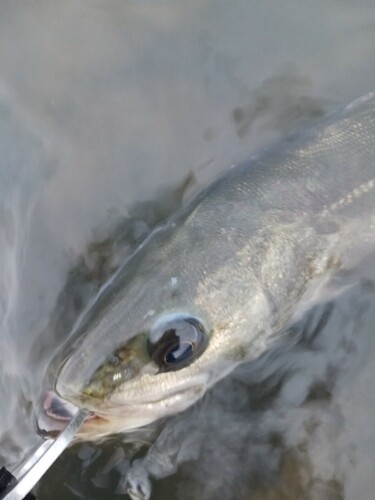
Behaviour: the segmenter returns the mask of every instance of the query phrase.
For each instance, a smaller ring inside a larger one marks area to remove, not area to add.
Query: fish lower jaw
[[[107,437],[112,434],[131,432],[150,424],[158,419],[178,413],[186,409],[198,400],[204,394],[204,388],[201,386],[194,386],[179,393],[176,393],[155,401],[142,403],[138,402],[134,404],[129,403],[111,410],[98,409],[93,411],[94,417],[85,423],[77,436],[77,440],[94,440]]]
[[[204,394],[205,390],[205,386],[201,385],[194,385],[189,387],[174,391],[161,397],[150,400],[144,401],[139,397],[132,399],[127,399],[125,394],[123,398],[126,402],[124,405],[118,404],[118,398],[116,401],[116,407],[110,399],[108,403],[108,408],[103,409],[93,410],[97,415],[103,418],[110,418],[113,416],[120,416],[128,414],[138,414],[142,415],[143,412],[153,412],[157,410],[181,411],[192,404]],[[110,407],[111,403],[113,404],[113,408]]]
[[[183,383],[161,387],[153,384],[147,392],[137,391],[133,386],[131,392],[125,383],[122,393],[119,389],[116,393],[111,394],[104,400],[100,401],[94,398],[86,397],[82,399],[66,394],[65,399],[50,390],[45,397],[43,405],[43,421],[38,427],[44,437],[50,437],[57,434],[67,425],[77,408],[84,408],[90,411],[90,418],[84,423],[76,437],[76,440],[97,440],[113,434],[130,432],[145,426],[157,420],[180,412],[186,409],[202,397],[208,387],[208,376],[200,374]]]

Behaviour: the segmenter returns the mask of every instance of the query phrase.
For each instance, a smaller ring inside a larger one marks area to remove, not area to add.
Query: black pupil
[[[199,321],[194,318],[179,317],[158,324],[150,333],[148,341],[148,350],[150,355],[162,371],[176,370],[188,365],[202,352],[206,344],[206,340],[203,327]]]
[[[183,361],[189,358],[193,354],[194,347],[191,343],[185,342],[178,342],[169,349],[165,355],[164,359],[166,364],[169,364]]]

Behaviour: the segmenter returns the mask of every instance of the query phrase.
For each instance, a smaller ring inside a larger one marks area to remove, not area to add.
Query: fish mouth
[[[193,385],[169,394],[161,398],[145,402],[130,402],[112,409],[104,408],[97,411],[90,408],[90,414],[76,435],[76,440],[83,439],[93,439],[115,433],[135,430],[165,416],[182,411],[188,407],[202,395],[205,388],[201,385]],[[46,439],[55,438],[60,434],[79,410],[79,407],[62,398],[50,389],[43,396],[36,422],[38,433]]]
[[[52,438],[56,438],[65,428],[79,410],[79,407],[60,397],[53,391],[49,390],[43,396],[36,419],[37,432],[43,437],[47,439]],[[94,421],[104,423],[106,418],[101,417],[93,412],[91,412],[83,425],[84,428],[88,424],[92,425]]]
[[[78,410],[78,408],[69,402],[58,397],[57,394],[52,391],[47,391],[42,402],[42,408],[46,416],[60,422],[69,422]]]

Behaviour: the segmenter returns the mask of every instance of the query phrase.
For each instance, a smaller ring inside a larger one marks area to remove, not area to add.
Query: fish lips
[[[79,410],[79,407],[60,397],[52,390],[48,390],[43,396],[40,403],[36,420],[36,424],[38,432],[42,437],[49,438],[54,438],[64,429]],[[99,417],[93,413],[87,417],[86,422],[89,422]]]

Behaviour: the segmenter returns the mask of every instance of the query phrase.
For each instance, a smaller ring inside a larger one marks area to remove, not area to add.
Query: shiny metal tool
[[[75,414],[64,430],[60,433],[56,439],[43,442],[26,461],[14,470],[15,479],[11,481],[7,489],[0,494],[0,500],[23,500],[38,482],[45,473],[68,446],[83,423],[90,414],[88,410],[82,409]]]

